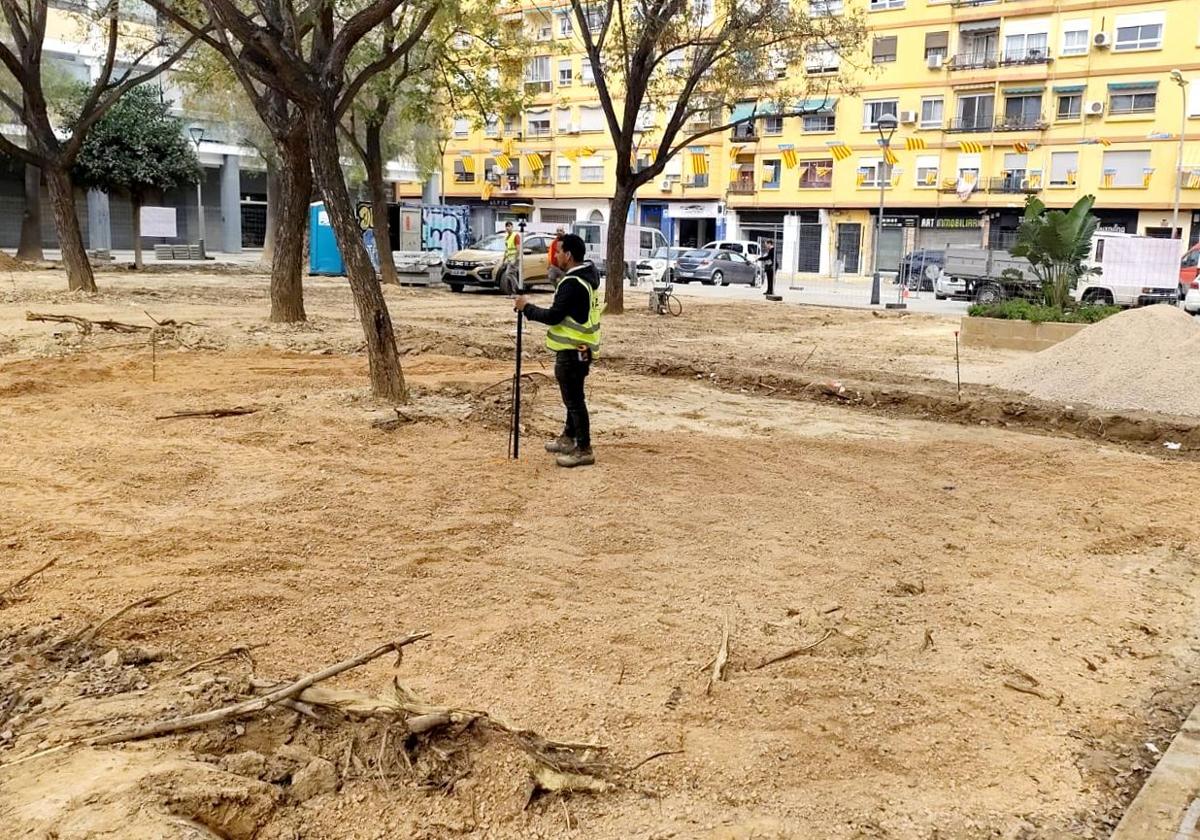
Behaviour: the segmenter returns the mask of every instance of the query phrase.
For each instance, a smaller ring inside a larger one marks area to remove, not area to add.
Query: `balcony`
[[[734,142],[756,142],[759,138],[759,133],[757,127],[753,124],[742,124],[734,127],[731,133],[731,137]]]
[[[956,54],[949,65],[949,70],[972,70],[994,68],[998,66],[998,54],[993,51],[971,51]]]
[[[985,186],[987,192],[997,194],[1035,194],[1041,190],[1040,178],[1026,176],[1009,175],[1005,176],[988,178]]]
[[[553,186],[553,180],[549,175],[543,176],[526,176],[521,178],[520,182],[521,188],[540,188]]]
[[[756,193],[756,187],[753,179],[741,178],[736,179],[729,184],[728,193],[735,195],[751,195]]]
[[[1017,115],[1002,117],[995,122],[994,131],[1039,131],[1047,129],[1050,123],[1041,115]]]
[[[993,130],[993,120],[990,118],[976,117],[978,118],[956,118],[949,123],[946,129],[947,132],[959,133],[982,132],[989,132]]]
[[[1025,48],[1005,51],[1000,63],[1003,66],[1013,66],[1047,64],[1052,61],[1048,48],[1043,47]]]
[[[525,82],[525,92],[529,95],[534,95],[546,93],[550,93],[552,89],[552,84],[550,80],[529,80]]]
[[[548,139],[553,136],[549,125],[539,126],[535,124],[530,124],[524,136],[525,138],[533,140],[536,139]]]

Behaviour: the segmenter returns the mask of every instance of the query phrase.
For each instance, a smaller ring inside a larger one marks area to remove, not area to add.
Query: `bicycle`
[[[672,294],[673,286],[669,283],[663,286],[656,286],[649,292],[649,308],[652,313],[659,315],[669,314],[676,317],[682,314],[683,308],[681,300],[676,296]]]

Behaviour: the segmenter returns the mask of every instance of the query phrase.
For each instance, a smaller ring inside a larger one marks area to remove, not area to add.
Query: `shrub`
[[[968,310],[968,316],[1027,321],[1034,323],[1054,322],[1091,324],[1122,311],[1120,307],[1103,305],[1084,305],[1065,309],[1031,302],[1020,298],[985,304],[972,304]]]

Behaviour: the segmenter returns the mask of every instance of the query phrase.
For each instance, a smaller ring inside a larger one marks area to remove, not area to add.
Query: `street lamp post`
[[[207,259],[205,248],[205,223],[202,190],[204,175],[203,168],[201,164],[201,175],[197,182],[198,222],[198,246],[200,259]],[[199,158],[199,150],[205,131],[202,126],[194,126],[189,128],[189,135],[196,148],[197,156]]]
[[[1189,81],[1184,78],[1182,72],[1178,69],[1173,69],[1170,73],[1171,80],[1179,86],[1181,93],[1181,118],[1177,156],[1177,166],[1172,221],[1172,237],[1176,237],[1176,231],[1180,231],[1180,225],[1179,220],[1184,161],[1184,140],[1187,123],[1187,88]]]
[[[882,155],[880,179],[879,212],[875,237],[872,262],[873,272],[870,304],[876,306],[880,304],[880,279],[879,263],[880,243],[882,235],[886,193],[886,187],[890,178],[891,167],[887,160],[891,140],[897,130],[898,120],[895,115],[885,113],[880,116],[876,123],[879,136],[878,142]]]

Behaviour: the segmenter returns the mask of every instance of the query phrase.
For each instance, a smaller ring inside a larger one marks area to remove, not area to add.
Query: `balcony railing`
[[[1041,191],[1040,178],[1028,176],[1001,176],[987,179],[986,189],[989,193],[1010,194],[1032,194]]]
[[[757,127],[752,124],[743,124],[735,127],[731,133],[732,139],[735,141],[749,142],[747,141],[757,141],[759,138],[759,133]]]
[[[981,51],[970,51],[956,54],[948,67],[952,70],[966,70],[992,68],[998,66],[998,57],[996,52],[980,50]]]
[[[1042,115],[1023,115],[1011,117],[1007,116],[997,119],[994,127],[996,131],[1045,130],[1049,124]]]
[[[539,139],[550,138],[552,135],[552,131],[548,126],[544,127],[537,127],[530,125],[525,133],[525,137],[533,139]]]
[[[1012,50],[1006,50],[1001,59],[1001,64],[1005,66],[1020,65],[1031,65],[1048,63],[1052,60],[1048,48],[1041,47]]]
[[[525,85],[526,93],[534,94],[539,93],[549,93],[552,89],[552,84],[550,80],[526,80]]]
[[[753,194],[757,191],[753,179],[739,179],[730,183],[728,192],[731,194],[746,195]]]
[[[958,118],[951,120],[946,129],[949,132],[988,132],[993,130],[993,120],[990,118]]]
[[[523,188],[546,187],[553,186],[553,181],[551,177],[547,175],[545,176],[526,176],[521,179],[520,183]]]

